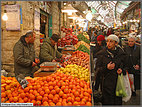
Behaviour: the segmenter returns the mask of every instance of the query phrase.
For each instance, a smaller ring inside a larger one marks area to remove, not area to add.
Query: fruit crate
[[[39,77],[51,75],[53,73],[55,73],[57,68],[58,62],[42,62],[44,63],[40,64],[40,69],[36,72],[34,73],[34,77]]]
[[[66,45],[62,51],[62,54],[67,54],[68,53],[72,54],[75,50],[75,47],[72,45]]]

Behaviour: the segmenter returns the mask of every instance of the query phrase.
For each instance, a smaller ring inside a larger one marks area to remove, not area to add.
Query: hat
[[[111,39],[119,43],[119,39],[116,35],[112,34],[108,36],[107,39]]]
[[[60,36],[56,34],[54,34],[50,37],[56,42],[58,42],[58,41],[60,38]]]
[[[101,41],[105,40],[105,37],[103,35],[99,35],[97,38],[97,41]]]
[[[136,36],[136,34],[137,33],[133,32],[128,35],[130,36]]]

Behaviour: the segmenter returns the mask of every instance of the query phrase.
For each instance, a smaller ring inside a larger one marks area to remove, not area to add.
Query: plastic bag
[[[123,76],[124,84],[126,91],[127,96],[122,98],[122,101],[126,102],[130,100],[132,94],[131,90],[130,83],[128,75],[129,75],[127,71],[125,76]]]
[[[136,91],[135,90],[134,87],[135,89],[134,84],[134,75],[133,74],[129,74],[129,77],[131,89],[132,91]]]
[[[116,96],[122,97],[126,97],[127,96],[126,91],[124,84],[123,78],[123,74],[121,72],[121,75],[118,75],[117,83],[116,88]]]

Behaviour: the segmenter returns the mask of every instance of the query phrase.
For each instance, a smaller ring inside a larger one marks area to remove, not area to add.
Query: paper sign
[[[6,5],[5,8],[7,12],[8,20],[6,22],[6,29],[9,30],[20,30],[20,6],[18,5]]]

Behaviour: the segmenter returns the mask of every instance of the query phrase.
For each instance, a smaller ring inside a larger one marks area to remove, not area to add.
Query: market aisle
[[[125,103],[124,101],[123,104],[124,105],[140,105],[140,100],[141,90],[137,90],[136,93],[137,95],[136,96],[132,96],[130,100],[129,101]]]

